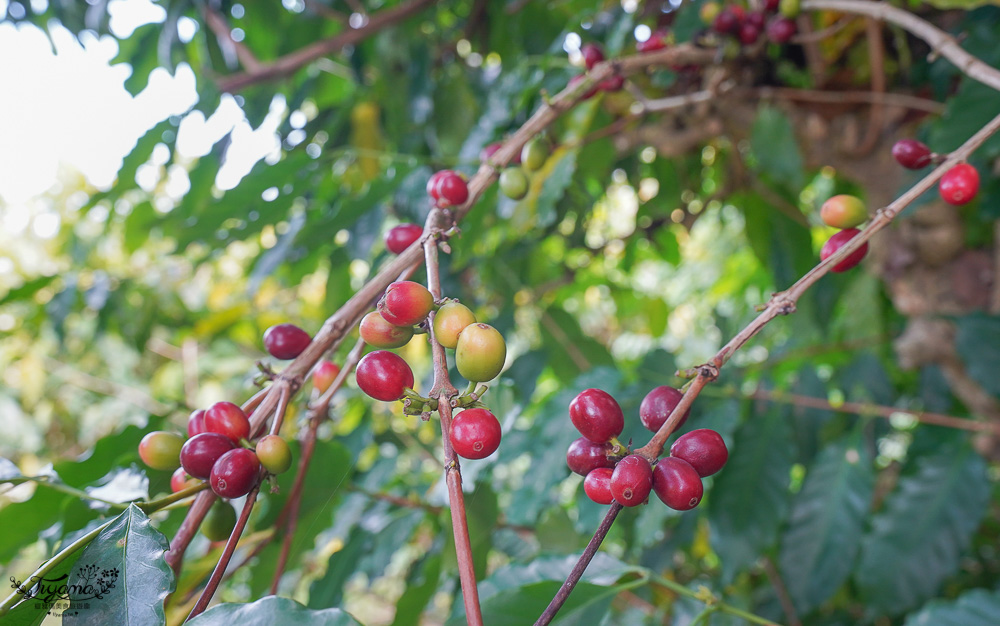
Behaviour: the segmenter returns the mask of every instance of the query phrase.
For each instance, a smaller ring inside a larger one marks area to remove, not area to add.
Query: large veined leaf
[[[274,596],[268,596],[254,602],[245,604],[231,603],[217,605],[186,623],[195,626],[231,626],[236,623],[242,626],[272,626],[282,624],[290,624],[310,626],[353,626],[361,624],[349,614],[337,608],[330,608],[319,610],[309,609],[291,599]]]
[[[773,107],[761,107],[751,129],[751,146],[759,168],[773,179],[786,185],[791,189],[800,189],[804,178],[803,160],[791,125],[786,115]]]
[[[994,626],[997,622],[1000,615],[1000,592],[977,589],[966,593],[955,600],[930,602],[919,611],[908,616],[904,626]]]
[[[788,530],[783,534],[779,563],[788,591],[800,614],[805,614],[831,596],[848,577],[859,549],[865,517],[869,509],[874,485],[874,473],[870,460],[856,441],[844,441],[827,447],[818,457],[808,473],[801,491],[793,499]]]
[[[775,543],[778,530],[788,509],[789,495],[788,486],[794,446],[789,422],[777,411],[752,418],[737,431],[732,451],[726,466],[719,473],[713,487],[709,511],[712,545],[720,557],[725,580],[732,580],[734,575],[754,562],[764,551]]]
[[[77,561],[68,581],[71,588],[96,589],[99,595],[88,601],[89,608],[63,617],[63,623],[68,626],[115,625],[162,623],[165,619],[163,604],[165,597],[175,589],[174,575],[163,558],[169,544],[165,537],[151,525],[149,518],[134,504],[128,510],[124,511],[87,546]]]
[[[1000,362],[1000,316],[971,315],[959,319],[957,323],[956,348],[967,368],[969,375],[986,389],[995,394],[1000,394],[1000,379],[996,375]]]
[[[871,529],[862,541],[862,555],[854,576],[862,599],[871,613],[898,614],[935,595],[943,580],[958,569],[960,558],[985,512],[990,490],[985,463],[979,455],[969,448],[959,449],[949,448],[938,454],[918,459],[916,471],[900,479],[897,489],[887,498],[883,509],[874,518]]]

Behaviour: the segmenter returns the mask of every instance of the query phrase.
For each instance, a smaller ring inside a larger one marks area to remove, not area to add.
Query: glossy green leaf
[[[274,596],[268,596],[254,602],[244,604],[226,603],[215,606],[188,622],[193,626],[231,626],[236,623],[245,626],[272,626],[280,624],[291,624],[307,626],[357,626],[361,624],[349,614],[338,608],[327,608],[319,610],[312,610],[291,599]]]
[[[1000,613],[1000,592],[976,589],[967,592],[953,600],[937,600],[930,602],[918,611],[909,615],[903,626],[994,626],[997,622],[997,617]]]

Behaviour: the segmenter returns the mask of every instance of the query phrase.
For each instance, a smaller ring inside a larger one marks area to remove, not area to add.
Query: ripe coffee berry
[[[624,427],[624,417],[621,407],[611,395],[599,389],[586,389],[578,394],[571,402],[569,406],[569,413],[572,423],[585,438],[595,443],[605,443],[621,434]]]
[[[396,225],[385,234],[384,241],[387,249],[394,254],[400,254],[421,237],[423,233],[422,227],[416,224],[408,223]]]
[[[225,541],[229,538],[234,528],[237,521],[237,516],[235,510],[231,504],[221,500],[217,500],[212,506],[202,523],[200,530],[205,537],[214,542]]]
[[[652,33],[648,39],[644,41],[636,43],[636,48],[638,52],[650,52],[663,49],[667,47],[667,39],[668,35],[666,30],[658,29]]]
[[[821,206],[820,215],[823,222],[830,226],[842,229],[853,228],[861,224],[868,219],[867,211],[863,202],[855,196],[840,194],[827,199]]]
[[[920,169],[930,164],[932,159],[932,154],[930,148],[925,144],[919,141],[912,139],[903,139],[896,142],[892,148],[892,155],[899,164],[908,169]]]
[[[285,323],[270,327],[264,332],[263,340],[265,348],[273,357],[283,360],[294,359],[302,353],[311,341],[310,335],[300,328],[290,323]]]
[[[733,7],[726,7],[719,12],[713,20],[712,27],[717,33],[724,34],[735,34],[739,29],[742,20],[737,12],[733,11]]]
[[[204,420],[205,410],[201,409],[197,409],[190,414],[187,425],[187,434],[189,438],[201,433],[207,431]]]
[[[620,75],[616,75],[601,81],[598,85],[598,89],[607,92],[611,92],[620,91],[624,85],[624,77]]]
[[[605,55],[601,46],[593,43],[587,43],[582,46],[580,50],[582,56],[586,67],[589,70],[599,63],[605,60]]]
[[[440,199],[440,182],[447,174],[451,173],[451,170],[441,170],[434,173],[428,180],[426,186],[426,190],[428,194],[432,199],[436,200]]]
[[[700,503],[703,495],[703,485],[697,471],[692,466],[682,459],[673,457],[667,457],[659,460],[653,469],[652,478],[652,485],[656,494],[664,504],[673,509],[683,511],[692,509]]]
[[[454,419],[451,424],[450,438],[452,446],[459,456],[469,459],[480,459],[490,456],[499,448],[502,433],[500,424],[496,417],[489,410],[480,408],[462,410]]]
[[[232,440],[235,444],[239,444],[240,440],[248,438],[250,434],[250,425],[247,417],[240,407],[234,403],[222,401],[214,404],[205,411],[205,428],[210,432],[222,434]]]
[[[584,481],[584,489],[587,496],[593,501],[599,504],[606,505],[612,504],[613,498],[611,491],[611,481],[613,474],[613,470],[609,468],[597,468],[587,474]]]
[[[782,44],[789,42],[795,35],[797,31],[797,26],[794,20],[780,16],[776,16],[769,21],[766,27],[766,32],[769,39],[775,43]]]
[[[758,31],[758,32],[764,29],[766,22],[766,17],[763,11],[750,11],[746,16],[745,23],[754,26]]]
[[[198,485],[201,481],[190,476],[186,472],[183,467],[178,467],[171,476],[170,486],[173,493]]]
[[[492,326],[482,323],[475,323],[467,326],[460,332],[456,346],[456,366],[459,372],[463,377],[472,382],[487,382],[496,377],[502,369],[506,358],[506,346],[503,336]]]
[[[391,324],[398,326],[412,326],[422,321],[434,306],[434,298],[427,288],[420,284],[412,281],[397,281],[388,286],[384,295],[378,304],[378,311],[385,320]]]
[[[646,459],[638,455],[629,455],[620,460],[614,469],[611,479],[610,488],[612,496],[622,505],[628,507],[636,506],[646,501],[652,488],[652,468]]]
[[[571,88],[588,77],[584,74],[580,74],[572,77],[568,82],[567,87]],[[593,86],[581,95],[580,98],[584,100],[591,99],[598,91],[598,86]]]
[[[332,384],[341,370],[339,366],[329,361],[321,361],[317,366],[313,373],[313,384],[316,390],[321,394],[325,392]]]
[[[270,474],[282,474],[290,468],[292,460],[292,454],[289,446],[282,437],[275,435],[268,435],[261,438],[257,443],[255,447],[255,452],[260,463]]]
[[[654,433],[658,431],[667,420],[682,398],[684,394],[677,389],[667,386],[658,386],[649,392],[641,402],[639,412],[640,420],[645,427]],[[680,428],[688,419],[691,410],[687,410],[676,425],[675,430]]]
[[[458,302],[450,301],[443,304],[435,314],[432,327],[435,340],[446,348],[453,349],[457,346],[460,334],[465,328],[477,321],[474,314],[468,307]]]
[[[860,231],[852,228],[843,230],[834,234],[823,246],[821,250],[820,256],[823,261],[834,254],[849,241],[857,235]],[[832,268],[832,272],[844,272],[857,266],[862,261],[868,250],[868,244],[866,241],[861,247],[853,252],[845,259]]]
[[[138,452],[140,457],[146,465],[153,469],[162,470],[173,470],[178,467],[180,451],[185,441],[180,435],[163,431],[155,431],[147,434],[143,437],[138,446]]]
[[[434,175],[428,183],[428,191],[438,208],[444,208],[464,204],[469,196],[468,186],[464,178],[457,172],[450,170],[443,170]]]
[[[181,465],[188,475],[200,479],[205,479],[209,478],[214,463],[225,453],[234,449],[235,445],[228,437],[217,433],[207,432],[195,436],[185,442],[179,454]]]
[[[403,397],[405,389],[414,387],[414,379],[412,371],[407,363],[399,356],[391,352],[380,350],[365,355],[359,362],[356,369],[356,380],[359,387],[365,393],[376,400],[387,401],[395,401]]]
[[[939,191],[942,198],[951,205],[963,205],[971,201],[977,194],[979,187],[979,175],[977,170],[972,166],[966,163],[960,163],[947,171],[939,181]]]
[[[383,349],[397,348],[407,344],[414,334],[412,325],[408,326],[397,326],[388,322],[378,311],[372,311],[363,318],[359,327],[360,336],[364,341],[373,347]]]
[[[254,452],[244,448],[237,448],[222,455],[215,463],[212,468],[209,479],[209,485],[218,496],[229,499],[241,497],[247,494],[257,483],[259,477],[260,463]]]
[[[693,467],[700,477],[710,476],[722,469],[728,458],[728,450],[721,436],[716,431],[709,429],[696,429],[678,438],[672,446],[670,452],[671,456],[685,461]]]
[[[482,149],[479,156],[481,162],[486,162],[502,147],[502,142],[495,142],[490,144],[489,144]],[[511,164],[520,164],[520,155],[517,153],[511,161]]]
[[[609,442],[603,443],[594,443],[584,437],[580,437],[571,443],[567,451],[567,464],[572,472],[585,476],[595,469],[600,468],[614,468],[614,460],[607,457],[613,450],[615,446]]]
[[[759,37],[761,29],[747,21],[739,26],[738,37],[741,43],[745,45],[751,45],[755,43]]]
[[[516,200],[523,199],[527,194],[529,187],[529,181],[523,170],[519,167],[508,167],[502,171],[499,177],[499,186],[502,193],[509,198]]]

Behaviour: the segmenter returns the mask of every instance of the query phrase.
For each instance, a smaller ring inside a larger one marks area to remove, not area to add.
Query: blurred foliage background
[[[26,204],[0,203],[0,391],[0,453],[26,476],[42,475],[115,501],[165,492],[169,476],[140,465],[135,445],[149,429],[183,430],[189,411],[223,399],[239,402],[251,395],[265,327],[290,320],[313,333],[388,257],[381,236],[396,223],[423,220],[429,208],[424,183],[436,168],[475,172],[481,148],[518,128],[542,101],[580,73],[579,44],[598,41],[611,56],[634,53],[635,40],[666,26],[679,43],[698,34],[698,2],[283,1],[162,0],[158,19],[116,38],[108,23],[118,2],[7,2],[3,28],[59,30],[116,47],[126,89],[140,95],[155,68],[194,75],[198,100],[189,111],[157,121],[126,156],[114,181],[96,187],[77,172],[62,170],[58,184]],[[637,405],[655,385],[681,385],[673,372],[702,363],[756,315],[755,307],[812,267],[830,230],[818,220],[819,205],[834,193],[860,194],[873,212],[917,179],[891,162],[891,142],[912,135],[945,153],[1000,111],[1000,100],[893,25],[866,32],[865,19],[812,12],[799,27],[839,26],[826,38],[806,45],[766,46],[702,69],[657,67],[629,78],[629,89],[584,101],[545,132],[555,149],[521,202],[489,189],[466,219],[443,262],[444,290],[503,332],[510,346],[507,369],[487,397],[505,432],[498,454],[462,465],[486,623],[529,624],[541,612],[604,515],[565,466],[565,449],[576,436],[567,414],[568,401],[588,386],[610,391],[626,411],[624,440],[646,443]],[[1000,288],[995,280],[1000,187],[992,177],[1000,141],[994,137],[971,160],[985,177],[981,198],[957,211],[928,193],[876,242],[862,269],[824,277],[799,303],[798,312],[767,327],[701,396],[686,427],[718,429],[732,450],[728,468],[707,481],[704,505],[682,515],[656,503],[623,512],[559,623],[690,624],[705,606],[656,582],[668,578],[780,623],[855,624],[982,623],[1000,611],[995,444],[988,435],[918,423],[923,410],[994,424],[999,422]],[[363,396],[351,382],[337,397],[321,433],[281,593],[312,608],[341,607],[367,625],[463,623],[437,427]],[[43,485],[0,489],[0,562],[9,576],[29,572],[67,538],[95,525],[109,510]],[[280,545],[269,540],[286,491],[263,495],[239,554],[261,551],[222,587],[223,602],[250,602],[267,593]],[[989,6],[941,11],[913,2],[906,7],[963,39],[963,47],[995,67],[1000,61],[1000,10]],[[199,537],[166,612],[169,621],[182,619],[222,548]],[[206,119],[235,106],[270,147],[248,164],[235,131],[207,140]],[[695,92],[726,80],[736,86],[706,103],[641,115],[630,114],[632,103]],[[414,367],[420,389],[430,388],[430,350],[420,336],[400,351]],[[913,107],[864,101],[878,75],[890,92],[920,100]],[[178,510],[154,515],[155,528],[170,538],[184,515]],[[290,438],[300,429],[307,388],[285,423]],[[285,67],[297,50],[326,46],[310,63]],[[42,218],[57,225],[44,238],[29,226]],[[718,612],[711,624],[745,623]],[[821,92],[841,95],[829,103],[808,97]],[[885,63],[868,62],[876,46]]]

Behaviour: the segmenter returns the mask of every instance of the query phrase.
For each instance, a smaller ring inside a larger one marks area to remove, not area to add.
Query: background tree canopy
[[[393,258],[382,238],[394,224],[425,221],[431,206],[424,186],[432,173],[448,167],[473,177],[486,145],[508,139],[582,71],[581,44],[599,43],[610,59],[635,55],[636,42],[664,32],[691,58],[631,63],[624,90],[603,92],[567,108],[541,134],[553,148],[518,202],[488,185],[461,220],[439,262],[443,293],[466,304],[507,338],[507,366],[484,399],[504,427],[499,452],[461,465],[472,551],[485,624],[531,624],[548,604],[608,510],[588,499],[566,464],[565,448],[578,437],[566,409],[578,392],[594,386],[613,394],[625,412],[624,442],[641,447],[651,436],[638,420],[639,403],[654,386],[684,384],[674,373],[704,363],[759,314],[758,307],[811,269],[832,229],[820,222],[819,206],[834,194],[857,194],[873,214],[928,173],[900,169],[889,152],[897,138],[916,137],[946,155],[1000,113],[1000,98],[900,25],[827,0],[805,0],[794,42],[745,45],[705,31],[699,2],[293,0],[238,3],[225,0],[161,0],[158,20],[115,36],[110,19],[127,2],[6,2],[1,25],[114,43],[127,90],[141,95],[156,68],[195,76],[198,100],[189,111],[160,120],[137,141],[112,184],[97,188],[71,171],[31,206],[59,217],[52,237],[0,231],[0,481],[0,562],[6,575],[22,582],[44,560],[90,532],[93,540],[52,574],[107,559],[127,565],[108,599],[63,620],[120,623],[183,622],[225,545],[195,536],[176,580],[162,553],[185,519],[185,505],[154,512],[120,504],[169,494],[170,474],[141,464],[136,445],[149,430],[184,431],[189,412],[221,400],[244,402],[268,358],[260,337],[270,325],[291,321],[313,334]],[[993,624],[1000,613],[996,434],[1000,424],[1000,248],[1000,185],[994,177],[1000,138],[992,136],[969,157],[984,181],[977,199],[957,209],[926,192],[873,240],[867,260],[855,271],[825,275],[797,301],[796,312],[770,323],[704,388],[682,430],[715,428],[730,447],[729,465],[706,481],[703,505],[682,514],[656,502],[623,511],[555,623],[564,624],[814,624]],[[460,624],[465,618],[442,463],[440,426],[363,395],[350,375],[320,424],[276,598],[269,597],[290,520],[283,513],[296,471],[261,491],[227,577],[214,595],[223,602],[195,623]],[[1000,9],[973,1],[939,1],[903,7],[961,40],[961,47],[991,67],[1000,67]],[[282,432],[289,440],[309,440],[310,381],[289,405]],[[421,335],[398,351],[413,366],[418,393],[432,388],[431,348]],[[238,108],[260,141],[253,159],[241,129],[213,137],[212,116]],[[22,601],[8,616],[12,623],[41,624],[47,610]],[[328,358],[343,364],[358,335],[354,327]],[[23,208],[0,200],[0,215]]]

